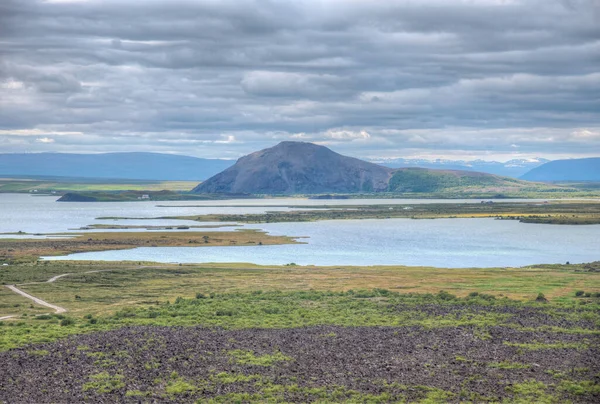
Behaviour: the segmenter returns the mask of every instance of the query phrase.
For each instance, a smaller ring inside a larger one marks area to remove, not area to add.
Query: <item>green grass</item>
[[[118,374],[112,375],[106,372],[102,372],[94,375],[91,375],[89,379],[90,381],[84,384],[82,388],[84,392],[90,390],[92,390],[98,393],[107,393],[115,391],[125,387],[125,383],[123,381],[123,376]]]
[[[292,361],[293,358],[284,355],[279,351],[277,351],[272,354],[257,355],[252,351],[247,351],[237,349],[239,350],[233,350],[228,352],[228,354],[232,359],[235,363],[245,365],[245,364],[250,365],[270,367],[278,362],[287,361]]]
[[[88,192],[93,191],[97,192],[108,191],[158,191],[162,190],[179,191],[189,191],[199,183],[192,181],[163,181],[137,180],[97,180],[75,179],[37,180],[33,179],[31,180],[2,178],[0,181],[0,193],[28,193],[36,189],[38,194],[47,193],[54,191],[58,193],[71,192]]]
[[[587,394],[600,395],[600,386],[597,382],[591,381],[584,381],[576,382],[568,380],[563,380],[558,387],[558,391],[564,391],[577,396],[585,395]]]
[[[534,187],[537,185],[537,189],[544,189],[551,188],[549,186],[522,181],[512,178],[472,172],[459,172],[444,170],[430,170],[419,168],[406,168],[395,171],[389,183],[389,192],[431,193],[439,192],[447,190],[462,191],[476,191],[483,192],[492,190],[496,192],[507,191],[515,191],[521,188]],[[559,187],[553,187],[559,190],[563,190]]]
[[[547,387],[543,382],[533,380],[525,382],[513,384],[505,389],[514,394],[514,402],[521,403],[559,403],[560,401],[556,398],[546,393]]]
[[[521,349],[533,351],[551,349],[549,350],[558,349],[574,349],[581,350],[586,349],[590,346],[585,343],[544,343],[535,341],[530,343],[520,343],[504,342],[505,345],[510,346],[521,348]]]
[[[524,369],[531,368],[531,365],[527,364],[511,362],[507,361],[502,361],[504,362],[493,362],[488,364],[488,367],[507,370],[514,369]]]

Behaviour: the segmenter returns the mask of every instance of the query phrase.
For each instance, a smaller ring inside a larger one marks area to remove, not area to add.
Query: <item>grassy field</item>
[[[110,315],[125,308],[142,307],[160,302],[173,301],[178,297],[193,298],[198,293],[209,294],[291,291],[337,291],[383,289],[403,293],[437,293],[444,290],[461,297],[476,292],[523,301],[532,301],[541,292],[552,302],[570,304],[581,300],[574,295],[577,290],[592,292],[600,291],[600,265],[584,266],[576,265],[524,268],[466,269],[449,269],[426,267],[308,267],[299,266],[267,267],[246,264],[174,265],[160,265],[149,263],[56,262],[55,261],[4,266],[0,271],[0,284],[15,284],[28,293],[68,309],[71,316],[82,317],[86,314],[97,316]],[[0,315],[31,313],[29,304],[13,308],[8,305]],[[51,283],[45,283],[49,278],[66,273],[71,274]],[[16,296],[17,302],[23,302],[21,297]]]
[[[135,180],[110,180],[70,179],[63,179],[49,180],[10,178],[0,178],[0,193],[28,193],[36,190],[36,193],[49,193],[53,191],[57,193],[74,192],[107,191],[123,191],[127,190],[148,191],[158,191],[162,190],[179,191],[189,191],[198,184],[198,182],[188,181],[157,181]]]
[[[152,264],[105,263],[94,265],[81,265],[74,263],[50,262],[19,266],[18,273],[6,271],[0,279],[1,283],[15,283],[42,282],[58,274],[71,272],[75,274],[50,284],[44,283],[25,285],[21,288],[29,293],[68,308],[74,313],[84,313],[105,314],[129,305],[181,297],[192,298],[197,293],[219,293],[263,291],[296,291],[301,290],[340,291],[381,288],[404,293],[436,293],[443,289],[459,296],[465,296],[472,292],[479,292],[521,300],[533,300],[540,292],[552,300],[568,302],[573,300],[575,291],[589,289],[596,291],[600,290],[600,273],[588,271],[575,272],[576,265],[564,267],[568,269],[525,268],[505,269],[449,269],[425,267],[264,267],[247,264],[232,264],[156,266]],[[111,269],[116,271],[77,275],[88,268],[94,270]]]

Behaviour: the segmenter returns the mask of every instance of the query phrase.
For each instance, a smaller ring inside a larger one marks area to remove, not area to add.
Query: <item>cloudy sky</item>
[[[230,159],[284,140],[307,140],[327,145],[339,152],[361,157],[478,158],[504,160],[515,157],[561,158],[600,155],[600,0],[85,0],[0,0],[0,152],[74,152],[151,151]]]

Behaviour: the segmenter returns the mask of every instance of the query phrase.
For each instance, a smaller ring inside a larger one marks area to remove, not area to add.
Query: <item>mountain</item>
[[[404,193],[469,192],[489,192],[496,193],[508,191],[517,191],[533,185],[525,181],[480,172],[451,170],[438,170],[423,168],[407,168],[393,169],[338,154],[325,147],[309,143],[295,142],[283,142],[273,147],[259,151],[239,159],[235,165],[218,174],[197,186],[193,191],[197,193],[291,194],[342,193],[362,193],[381,192]]]
[[[182,180],[199,181],[210,177],[232,165],[232,160],[206,159],[177,155],[138,152],[133,153],[79,154],[56,153],[0,154],[0,176],[42,176],[121,179],[157,180]]]
[[[600,157],[589,158],[562,160],[555,160],[533,169],[520,178],[530,181],[552,182],[567,181],[600,181]]]
[[[392,174],[392,169],[357,159],[340,155],[325,147],[310,143],[284,141],[273,147],[256,152],[241,158],[231,167],[198,185],[193,191],[199,193],[237,193],[260,194],[297,194],[379,192],[387,190],[388,182]]]
[[[550,161],[544,158],[524,159],[514,159],[504,162],[477,160],[465,161],[467,160],[453,160],[439,159],[433,160],[396,158],[394,159],[370,159],[369,161],[392,168],[419,167],[446,170],[457,170],[483,172],[503,176],[518,178],[532,169]]]

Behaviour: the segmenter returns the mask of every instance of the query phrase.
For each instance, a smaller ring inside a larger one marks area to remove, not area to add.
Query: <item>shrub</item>
[[[207,296],[202,293],[196,293],[196,299],[205,299],[206,297]]]
[[[548,301],[543,293],[540,292],[536,298],[535,300],[538,302],[548,302]]]
[[[233,316],[237,313],[233,310],[229,309],[220,309],[215,312],[216,317],[217,316]]]
[[[443,300],[455,300],[456,298],[456,296],[447,292],[442,290],[437,294],[437,298]]]
[[[61,326],[69,326],[74,324],[76,322],[71,318],[66,317],[62,319],[60,323]]]
[[[386,296],[390,295],[391,292],[389,290],[385,289],[377,288],[375,288],[374,287],[373,292],[382,296]]]
[[[576,297],[582,297],[585,293],[584,291],[580,290],[578,291],[576,291],[575,294]]]

